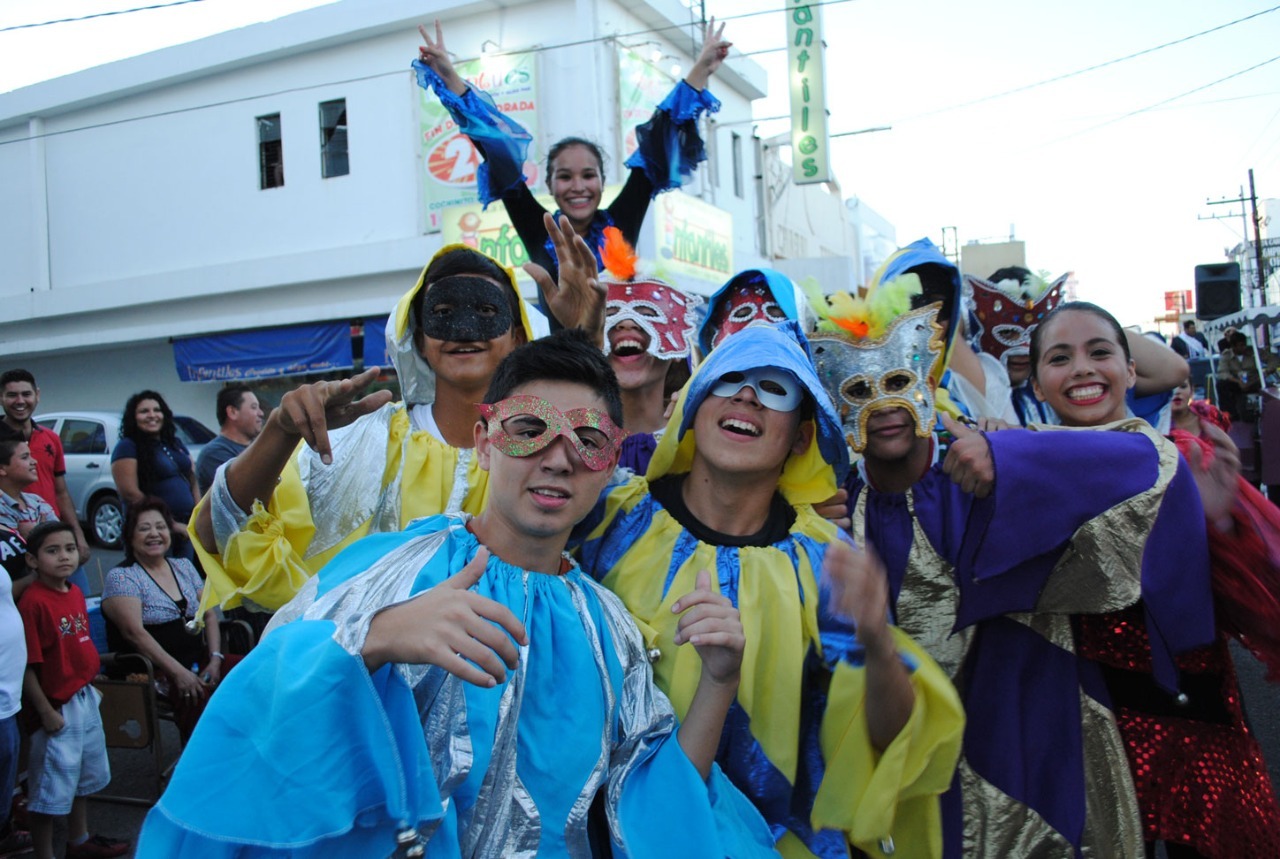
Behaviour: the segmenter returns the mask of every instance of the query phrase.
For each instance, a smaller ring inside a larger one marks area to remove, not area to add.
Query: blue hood
[[[699,347],[704,356],[712,352],[711,340],[713,333],[710,324],[711,311],[727,292],[739,285],[752,282],[763,281],[772,294],[775,300],[788,318],[804,325],[805,321],[801,316],[803,309],[800,303],[803,299],[792,280],[782,273],[771,269],[762,268],[744,270],[734,275],[714,293],[708,301],[706,314],[699,329],[698,338]]]
[[[725,373],[769,367],[787,371],[797,378],[814,403],[815,442],[805,455],[790,457],[779,487],[792,503],[816,503],[827,499],[844,480],[849,466],[848,452],[839,418],[812,364],[807,340],[796,322],[789,321],[777,325],[755,324],[726,339],[699,365],[684,389],[647,474],[652,479],[664,473],[686,471],[696,440],[690,431],[697,411],[714,385]],[[836,480],[828,491],[826,478],[819,481],[819,471]]]

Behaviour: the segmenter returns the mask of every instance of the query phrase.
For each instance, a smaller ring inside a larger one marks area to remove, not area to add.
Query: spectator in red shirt
[[[25,631],[27,665],[23,683],[24,711],[34,716],[28,765],[31,828],[37,859],[53,859],[53,818],[68,815],[67,859],[120,856],[128,850],[129,844],[87,833],[87,796],[106,787],[111,778],[99,708],[100,695],[91,684],[101,665],[90,633],[84,593],[68,579],[80,566],[74,531],[66,523],[55,521],[40,524],[27,535],[27,562],[37,577],[17,603]]]
[[[3,416],[0,420],[0,439],[18,439],[28,442],[38,467],[38,479],[30,491],[40,496],[57,511],[59,518],[68,524],[76,538],[81,564],[87,561],[90,550],[79,523],[74,504],[65,480],[66,467],[63,448],[57,433],[34,423],[32,419],[40,398],[40,392],[31,373],[24,369],[12,369],[0,374],[0,404],[3,408]]]

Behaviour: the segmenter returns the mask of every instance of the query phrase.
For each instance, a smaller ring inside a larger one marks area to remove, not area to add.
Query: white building
[[[425,196],[422,100],[408,63],[416,57],[417,23],[440,17],[450,48],[461,60],[488,52],[524,52],[536,78],[537,128],[532,156],[541,158],[550,142],[569,133],[600,141],[612,157],[605,169],[614,183],[621,177],[620,64],[628,49],[668,73],[684,74],[696,53],[687,9],[673,0],[514,0],[499,8],[390,0],[349,0],[89,70],[0,95],[0,297],[7,311],[0,322],[0,365],[31,368],[45,393],[41,408],[120,408],[131,391],[153,386],[177,409],[210,421],[218,381],[180,383],[171,339],[330,321],[340,324],[385,315],[445,238],[433,228]],[[710,160],[685,190],[731,218],[732,266],[758,266],[753,150],[727,130],[709,135]],[[763,95],[764,72],[747,58],[731,58],[711,82],[724,107],[716,118],[729,123],[750,119],[750,101]],[[347,173],[335,147],[345,131]],[[641,239],[641,255],[655,254],[655,239]]]

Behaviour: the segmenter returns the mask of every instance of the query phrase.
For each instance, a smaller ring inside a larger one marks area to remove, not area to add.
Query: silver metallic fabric
[[[350,425],[330,432],[333,464],[325,465],[317,453],[304,444],[300,445],[295,455],[300,479],[307,493],[315,534],[306,550],[306,558],[320,554],[338,545],[366,521],[370,521],[370,532],[398,530],[399,480],[385,487],[381,478],[386,468],[386,450],[392,416],[403,404],[387,404],[374,413],[361,417]]]
[[[210,488],[208,501],[217,550],[222,555],[230,539],[244,526],[250,515],[236,504],[226,483],[226,470],[230,460],[217,467],[214,480]]]
[[[565,821],[544,821],[517,773],[517,726],[526,685],[529,646],[519,647],[519,662],[502,694],[490,759],[471,815],[459,814],[458,824],[462,856],[480,858],[535,857],[543,825],[564,825],[570,856],[590,859],[586,833],[586,815],[597,792],[607,785],[607,810],[615,838],[622,838],[614,815],[627,779],[658,742],[678,727],[671,704],[655,685],[639,631],[617,597],[583,575],[563,579],[591,649],[611,719],[606,718],[597,761]],[[410,539],[362,572],[317,598],[318,575],[278,613],[267,631],[297,619],[329,620],[337,624],[333,639],[351,654],[359,656],[374,616],[383,609],[416,597],[412,589],[420,571],[447,540],[448,530]],[[475,761],[464,682],[437,666],[398,664],[396,668],[413,690],[440,795],[446,803],[470,773]],[[623,670],[622,701],[618,701],[610,681],[604,641],[592,619],[591,602],[598,603],[616,656]],[[537,574],[524,572],[525,603],[531,603],[529,577]],[[470,517],[463,513],[453,517],[452,527],[463,527]]]

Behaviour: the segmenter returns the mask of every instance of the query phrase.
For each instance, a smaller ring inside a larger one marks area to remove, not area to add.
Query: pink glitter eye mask
[[[541,397],[520,394],[493,404],[476,404],[487,425],[487,437],[502,454],[514,457],[527,457],[544,450],[558,437],[563,436],[568,439],[587,468],[598,472],[613,465],[626,433],[614,423],[606,413],[596,409],[578,409],[562,412]]]

